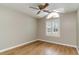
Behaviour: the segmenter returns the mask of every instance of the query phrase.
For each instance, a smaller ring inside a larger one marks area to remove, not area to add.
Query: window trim
[[[46,36],[52,36],[52,37],[60,37],[60,19],[59,18],[51,19],[50,20],[46,20]],[[53,27],[52,27],[52,22],[55,22],[56,19],[58,19],[58,31],[54,33],[54,31],[52,30]],[[51,26],[50,26],[52,31],[51,31],[51,33],[50,32],[49,33],[47,32],[48,31],[48,28],[47,27],[48,25],[47,24],[48,21],[50,23],[51,22]],[[53,20],[54,20],[54,21]]]

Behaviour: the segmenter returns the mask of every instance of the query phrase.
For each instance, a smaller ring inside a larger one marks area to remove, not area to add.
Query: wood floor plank
[[[62,45],[55,44],[42,41],[38,41],[25,45],[15,48],[5,52],[0,53],[0,55],[77,55],[78,54],[75,48]]]

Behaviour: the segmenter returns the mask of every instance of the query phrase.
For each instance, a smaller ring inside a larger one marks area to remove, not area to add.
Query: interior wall
[[[78,54],[79,52],[79,8],[77,11],[77,42]]]
[[[17,11],[15,11],[11,9],[1,6],[0,7],[0,50],[14,46],[18,45],[19,44],[31,41],[36,39],[36,19],[33,18],[25,14],[21,13]]]
[[[45,26],[46,19],[45,18],[41,19],[38,20],[38,29],[37,33],[38,31],[37,39],[40,39],[48,41],[53,42],[64,44],[71,45],[72,46],[76,46],[76,24],[77,16],[77,12],[70,12],[72,13],[67,13],[60,15],[60,37],[46,36],[46,30],[45,32],[46,28],[46,24]]]

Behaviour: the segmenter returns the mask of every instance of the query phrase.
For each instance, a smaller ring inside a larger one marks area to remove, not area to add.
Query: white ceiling
[[[31,6],[35,7],[36,5],[37,7],[37,3],[1,3],[0,5],[7,6],[5,7],[11,8],[18,11],[25,13],[33,17],[38,18],[44,17],[44,16],[48,14],[49,13],[42,12],[38,15],[35,14],[39,11],[34,9],[28,8]],[[64,8],[64,13],[76,11],[78,9],[79,5],[78,3],[50,3],[47,9],[51,11],[55,9],[62,8]]]

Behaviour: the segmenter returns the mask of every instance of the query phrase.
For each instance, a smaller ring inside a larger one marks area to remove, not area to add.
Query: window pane
[[[52,31],[51,26],[51,21],[50,20],[46,22],[46,33],[47,35],[51,35]]]
[[[51,36],[59,36],[60,34],[60,24],[59,19],[51,19],[53,20],[48,20],[46,23],[46,35]]]

